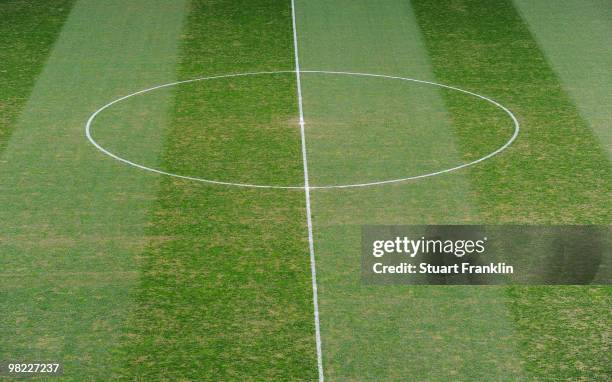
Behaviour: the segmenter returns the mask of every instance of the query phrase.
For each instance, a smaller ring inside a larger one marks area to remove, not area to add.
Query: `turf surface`
[[[183,3],[121,2],[78,1],[73,6],[28,99],[16,121],[11,138],[2,154],[0,200],[3,206],[0,210],[1,294],[2,359],[37,360],[58,360],[64,364],[64,380],[104,380],[119,361],[112,355],[129,312],[138,278],[135,260],[152,238],[146,235],[148,208],[154,199],[158,180],[105,159],[84,140],[83,123],[96,108],[117,96],[155,83],[174,80],[176,72],[177,41],[186,9]],[[152,123],[164,123],[166,100],[159,99],[147,118]]]
[[[62,360],[65,380],[316,380],[317,370],[303,191],[229,188],[158,176],[119,163],[97,152],[83,137],[83,124],[94,110],[117,97],[155,85],[204,76],[294,69],[290,1],[265,0],[105,1],[92,0],[36,2],[0,1],[1,32],[0,93],[0,278],[1,313],[0,359]],[[610,287],[491,287],[365,286],[360,283],[360,233],[362,224],[418,224],[433,223],[610,224],[609,112],[600,107],[608,97],[606,73],[609,6],[600,1],[564,1],[551,12],[548,2],[451,0],[447,1],[296,1],[300,62],[304,70],[336,70],[397,75],[448,84],[491,97],[515,111],[523,128],[518,140],[504,153],[476,167],[425,180],[373,188],[312,191],[312,204],[325,374],[328,380],[609,380],[609,357]],[[276,185],[300,185],[303,180],[294,74],[283,73],[197,82],[169,87],[129,99],[102,113],[93,125],[94,137],[107,148],[133,161],[171,172],[217,180]],[[475,159],[504,143],[512,132],[511,120],[498,109],[464,94],[414,83],[343,75],[302,73],[310,179],[313,185],[356,183],[414,175]]]
[[[316,377],[310,277],[305,230],[304,197],[301,191],[245,189],[203,185],[165,177],[158,192],[149,234],[159,239],[142,254],[138,292],[133,316],[126,329],[122,352],[127,361],[122,373],[128,381],[133,378],[179,380],[312,380]],[[215,179],[273,184],[301,184],[303,180],[298,130],[296,123],[295,76],[277,75],[221,80],[182,86],[175,89],[175,103],[171,110],[172,122],[166,137],[161,167],[179,173],[196,174]],[[193,1],[181,41],[179,77],[185,79],[209,75],[253,71],[292,69],[290,9],[288,3],[266,0],[241,2],[223,2]],[[258,39],[253,39],[252,30],[258,30]]]
[[[359,224],[426,223],[609,224],[610,167],[603,146],[570,99],[511,2],[485,4],[476,1],[432,2],[386,2],[384,8],[375,3],[357,2],[298,2],[298,21],[303,68],[403,75],[449,84],[492,97],[515,111],[523,127],[520,137],[506,153],[476,167],[438,179],[387,187],[383,190],[323,191],[313,193],[313,212],[320,279],[322,323],[326,372],[333,379],[398,379],[409,373],[425,380],[515,380],[579,378],[600,379],[607,375],[606,358],[599,350],[607,346],[605,323],[609,318],[610,288],[460,288],[367,288],[359,285]],[[376,162],[382,156],[389,168],[410,171],[423,157],[400,156],[386,157],[388,148],[411,137],[436,150],[436,144],[444,143],[446,159],[454,149],[465,160],[473,159],[492,137],[501,135],[507,121],[454,92],[439,92],[438,96],[422,93],[421,98],[403,99],[388,83],[383,90],[358,79],[344,85],[338,80],[316,80],[305,74],[304,87],[312,181],[316,185],[319,178],[368,177],[372,172],[384,173]],[[399,118],[411,122],[410,133],[394,128],[385,142],[378,109],[395,110],[397,100],[411,110],[424,111],[418,101],[428,102],[430,119]],[[413,133],[422,124],[434,130],[442,118],[452,119],[453,135],[437,130],[434,139]],[[329,162],[334,146],[343,153],[357,146],[359,150],[345,154],[360,162],[340,168]],[[350,120],[354,136],[333,125],[332,130],[320,122],[323,118]],[[357,156],[365,149],[383,149],[377,157]],[[573,312],[593,323],[587,327],[570,318]],[[367,98],[376,93],[380,104]]]
[[[612,67],[612,50],[608,41],[612,33],[612,24],[608,22],[612,16],[612,5],[604,0],[579,1],[571,0],[556,2],[515,0],[514,4],[538,44],[539,49],[545,56],[549,64],[559,78],[564,90],[576,106],[581,116],[599,138],[599,142],[609,155],[612,153],[612,129],[609,128],[612,116],[608,108],[602,106],[612,104],[612,94],[609,90],[612,86],[612,79],[607,68]]]
[[[503,160],[492,161],[470,171],[472,185],[485,221],[531,224],[609,224],[612,212],[609,207],[610,167],[603,146],[564,90],[557,75],[551,69],[533,37],[511,2],[499,2],[494,5],[471,1],[457,2],[455,7],[433,6],[428,2],[414,1],[414,5],[438,78],[490,94],[503,90],[509,107],[517,112],[523,126],[521,138]],[[609,306],[611,297],[609,288],[551,287],[508,287],[509,301],[523,346],[522,352],[533,378],[557,380],[580,378],[587,380],[604,379],[609,372],[607,357],[599,351],[606,347],[605,324],[610,318]],[[459,100],[448,99],[448,105],[455,115],[462,115],[467,110]],[[464,148],[472,147],[477,142],[464,138]],[[504,25],[503,29],[494,28],[493,25]],[[467,40],[457,36],[471,36]]]
[[[6,146],[14,127],[14,123],[27,100],[35,81],[72,6],[74,0],[40,1],[12,0],[0,2],[0,14],[4,21],[0,26],[0,48],[1,52],[0,61],[0,93],[2,97],[0,101],[0,153]]]
[[[487,288],[444,287],[366,286],[360,283],[361,224],[453,224],[477,221],[477,210],[469,196],[470,185],[464,171],[444,176],[382,187],[339,190],[317,190],[312,193],[315,248],[317,254],[325,373],[332,380],[446,380],[450,379],[499,380],[510,372],[520,377],[522,371],[511,315],[503,290]],[[355,180],[384,176],[415,175],[427,168],[441,169],[462,159],[457,135],[453,132],[450,112],[445,108],[444,90],[407,83],[356,78],[330,79],[305,75],[303,85],[312,184],[332,178]],[[335,70],[396,75],[445,83],[436,79],[413,11],[407,2],[389,1],[384,5],[363,1],[326,2],[322,1],[298,1],[297,6],[301,56],[304,70]],[[485,115],[499,122],[495,127],[509,137],[511,122],[495,109],[484,109]],[[354,166],[339,167],[325,159],[341,152],[355,160]],[[483,111],[481,103],[471,97],[459,96],[469,107]],[[329,129],[322,121],[341,121],[349,127]],[[378,155],[363,155],[352,147],[368,150]],[[350,134],[353,125],[360,129]]]

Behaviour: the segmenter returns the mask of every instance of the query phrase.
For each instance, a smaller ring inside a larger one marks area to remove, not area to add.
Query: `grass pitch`
[[[10,1],[0,2],[0,46],[0,299],[0,360],[57,360],[64,364],[63,380],[317,380],[317,367],[304,191],[217,187],[143,172],[105,157],[83,138],[83,125],[93,111],[115,98],[156,85],[218,74],[294,70],[291,2],[270,0],[101,1]],[[447,84],[488,96],[510,108],[521,121],[521,136],[507,151],[474,167],[438,177],[381,187],[311,191],[325,378],[329,380],[609,380],[608,357],[611,290],[608,286],[523,287],[365,286],[360,283],[360,231],[362,224],[610,224],[609,113],[603,107],[609,75],[600,71],[612,57],[604,47],[610,9],[604,2],[564,0],[555,10],[562,19],[583,21],[560,28],[549,18],[551,2],[453,0],[440,2],[295,0],[301,69],[397,75]],[[94,121],[94,137],[105,147],[127,159],[164,171],[221,181],[290,186],[304,183],[295,78],[293,72],[180,84],[132,98],[107,110]],[[302,73],[307,150],[311,185],[358,183],[413,175],[476,159],[502,145],[511,133],[511,121],[499,110],[470,96],[444,89],[373,78]],[[580,54],[568,54],[561,41],[593,56],[588,62]],[[587,67],[591,77],[574,68]]]
[[[2,70],[0,70],[0,92],[2,96],[0,103],[0,120],[2,128],[0,130],[0,151],[5,148],[15,125],[15,121],[27,100],[37,76],[41,70],[52,46],[71,8],[74,1],[33,2],[21,0],[5,1],[0,4],[0,11],[5,21],[0,28],[0,46],[2,50]]]
[[[127,327],[122,350],[127,360],[124,371],[128,379],[134,375],[144,378],[235,380],[281,380],[314,379],[316,375],[309,265],[307,252],[303,193],[283,190],[260,190],[207,186],[189,181],[164,178],[160,184],[149,233],[160,239],[143,253],[134,316]],[[175,101],[169,112],[171,117],[159,166],[172,172],[234,182],[256,182],[266,184],[301,184],[303,180],[299,136],[296,127],[295,76],[273,75],[195,83],[172,89]],[[212,4],[207,1],[191,2],[190,11],[181,41],[181,54],[178,70],[180,78],[193,78],[221,73],[292,69],[289,3],[270,1]],[[252,30],[258,30],[261,36],[253,40]]]

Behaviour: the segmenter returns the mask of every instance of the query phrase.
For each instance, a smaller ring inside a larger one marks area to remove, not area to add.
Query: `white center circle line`
[[[239,73],[197,78],[164,84],[141,90],[116,99],[99,108],[90,116],[85,125],[85,135],[89,142],[106,155],[125,164],[147,171],[172,177],[204,183],[240,187],[274,189],[296,189],[303,190],[306,186],[291,186],[267,185],[233,182],[208,179],[172,173],[133,162],[113,153],[99,144],[92,136],[92,124],[96,117],[105,110],[116,104],[132,97],[160,89],[187,83],[226,78],[265,75],[295,73],[295,70],[287,70],[283,71],[270,71]],[[477,164],[491,158],[508,148],[518,137],[520,130],[520,124],[514,114],[507,108],[491,98],[469,91],[455,87],[434,82],[404,77],[379,74],[339,71],[309,70],[301,70],[300,73],[355,76],[391,79],[430,85],[461,92],[484,100],[503,110],[512,120],[514,127],[513,134],[506,143],[494,151],[476,160],[446,169],[414,176],[364,183],[314,186],[308,186],[310,190],[323,189],[337,189],[375,186],[421,179],[452,172]]]

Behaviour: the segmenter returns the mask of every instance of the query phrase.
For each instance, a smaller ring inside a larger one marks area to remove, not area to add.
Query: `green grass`
[[[159,179],[103,158],[84,138],[84,123],[92,112],[111,99],[154,83],[175,80],[177,44],[185,8],[183,2],[147,2],[79,1],[72,8],[25,105],[18,113],[10,140],[1,156],[0,217],[0,326],[2,330],[0,359],[57,360],[64,364],[64,381],[105,380],[114,362],[113,350],[117,345],[121,328],[129,313],[138,276],[134,261],[152,239],[146,235],[148,209],[154,198]],[[155,99],[146,119],[148,123],[164,125],[167,99]],[[124,115],[126,125],[138,122],[141,117]],[[128,128],[123,137],[128,141],[137,138]]]
[[[127,326],[122,349],[126,362],[120,373],[128,380],[135,378],[147,380],[313,380],[316,374],[309,264],[305,231],[304,197],[301,191],[238,189],[163,178],[148,233],[159,239],[142,254],[138,292],[132,318]],[[193,174],[218,180],[253,182],[263,184],[301,184],[303,180],[298,128],[296,122],[295,76],[279,75],[197,83],[176,88],[171,127],[167,133],[161,167],[182,174]],[[220,73],[292,69],[289,3],[263,0],[241,2],[223,2],[193,1],[182,39],[179,77],[185,79]],[[253,40],[252,30],[257,30],[257,39]]]
[[[607,151],[609,158],[612,153],[612,131],[609,127],[612,117],[608,109],[601,106],[612,103],[612,94],[609,90],[612,86],[612,78],[606,68],[612,66],[612,50],[608,48],[612,27],[608,21],[612,13],[610,3],[604,0],[592,0],[585,2],[570,0],[563,0],[559,2],[537,2],[522,0],[514,0],[515,6],[528,26],[541,51],[546,57],[548,63],[555,72],[564,88],[589,126],[598,137],[603,149]]]
[[[14,128],[15,121],[27,100],[37,76],[42,69],[55,40],[75,0],[34,1],[20,0],[8,0],[0,2],[0,16],[4,22],[0,25],[0,92],[1,96],[0,101],[0,154],[6,146]]]
[[[0,1],[0,49],[0,299],[0,359],[56,359],[64,362],[64,380],[316,380],[317,374],[304,193],[298,190],[263,190],[210,185],[147,173],[105,157],[83,139],[83,124],[95,109],[115,98],[153,85],[205,76],[294,69],[290,2],[273,0],[107,1]],[[391,74],[448,84],[489,96],[512,109],[522,124],[519,139],[503,154],[472,168],[416,182],[361,189],[312,191],[312,202],[325,373],[328,380],[607,380],[611,372],[608,360],[611,287],[497,287],[365,286],[360,283],[360,233],[362,224],[508,223],[537,224],[610,224],[610,167],[604,135],[592,133],[608,117],[592,107],[601,101],[577,98],[576,83],[558,73],[560,51],[543,48],[526,24],[510,1],[488,2],[469,0],[428,1],[296,0],[301,68]],[[204,81],[170,87],[131,98],[105,111],[94,123],[94,136],[107,148],[139,163],[175,173],[222,181],[277,185],[301,185],[303,178],[294,74],[289,73]],[[511,133],[511,120],[497,109],[473,97],[437,88],[388,80],[303,73],[303,89],[311,183],[315,185],[360,182],[407,176],[475,159],[503,143]]]
[[[520,137],[507,153],[469,171],[474,197],[478,202],[482,220],[492,223],[535,224],[609,224],[612,218],[609,200],[612,176],[609,162],[601,144],[570,99],[511,2],[484,3],[477,1],[455,1],[451,3],[417,1],[413,3],[430,55],[436,76],[439,80],[489,95],[499,94],[498,100],[516,112],[522,126]],[[533,378],[539,380],[604,380],[610,373],[607,357],[600,352],[608,346],[605,324],[610,319],[611,288],[571,287],[510,287],[507,291],[522,347],[522,355]],[[454,117],[459,120],[470,112],[460,98],[447,97],[446,102]],[[463,153],[478,144],[477,140],[468,132],[458,130]]]
[[[470,184],[463,170],[448,175],[381,187],[339,190],[317,190],[312,193],[313,219],[319,281],[322,334],[325,372],[329,380],[503,380],[506,374],[525,379],[512,319],[503,289],[489,288],[408,286],[368,286],[360,284],[361,226],[367,224],[456,224],[478,222],[478,210],[470,196]],[[414,175],[414,171],[460,162],[462,154],[444,98],[446,91],[412,83],[356,78],[333,78],[304,75],[303,84],[311,182],[356,180],[384,175]],[[388,1],[382,3],[363,1],[297,1],[298,32],[303,68],[389,74],[445,83],[435,78],[417,21],[408,2]],[[499,111],[472,97],[460,95],[470,109],[485,111],[485,116],[498,120],[507,138],[512,122]],[[353,166],[341,167],[327,159],[343,155],[358,160]],[[377,155],[361,155],[364,149]],[[471,116],[462,122],[479,121]],[[325,123],[341,121],[340,126]],[[487,149],[480,144],[475,150]]]
[[[474,195],[485,221],[536,224],[607,224],[612,218],[612,211],[607,204],[612,179],[608,160],[596,137],[581,117],[576,107],[570,100],[510,1],[486,5],[478,1],[455,1],[452,7],[444,3],[433,4],[416,1],[414,6],[430,55],[436,76],[441,81],[493,96],[516,112],[522,125],[521,136],[506,154],[470,170]],[[471,112],[459,97],[446,98],[447,106],[458,120]],[[480,144],[479,137],[471,132],[458,131],[462,151],[466,152]]]
[[[385,2],[384,6],[371,2],[307,2],[298,2],[298,25],[303,68],[392,74],[440,82],[489,96],[512,109],[521,121],[522,132],[517,141],[503,154],[471,169],[443,176],[384,188],[313,193],[313,209],[321,294],[320,298],[326,373],[332,379],[400,379],[403,374],[426,380],[514,380],[582,378],[602,378],[606,370],[599,349],[607,347],[606,330],[599,325],[575,326],[567,316],[569,306],[580,306],[581,316],[600,323],[609,302],[609,289],[565,288],[364,287],[359,285],[359,229],[361,224],[474,223],[573,224],[609,224],[610,167],[601,144],[577,111],[510,2],[485,3],[477,1],[421,2]],[[304,76],[305,107],[312,181],[365,177],[396,169],[411,170],[424,159],[412,151],[389,158],[387,150],[368,161],[348,148],[393,149],[409,138],[421,137],[397,128],[384,132],[376,109],[397,110],[396,103],[404,103],[407,111],[429,111],[418,118],[402,117],[414,131],[422,127],[434,130],[447,118],[454,122],[450,131],[442,129],[420,141],[421,148],[442,143],[446,151],[434,158],[445,160],[454,154],[465,160],[475,159],[492,139],[508,133],[512,126],[506,116],[491,111],[461,94],[443,91],[436,94],[422,92],[410,99],[411,86],[401,95],[390,85],[358,80],[343,85],[340,80],[315,78]],[[342,153],[361,162],[341,168],[326,159]],[[334,122],[338,119],[354,129],[347,134],[342,123],[325,125],[326,118]],[[382,134],[387,134],[386,145],[378,146]],[[385,157],[386,170],[376,162]],[[367,99],[371,94],[379,95],[374,102]],[[563,349],[552,350],[557,344],[564,344]],[[419,106],[426,101],[431,109]],[[535,297],[529,301],[531,288]]]
[[[2,359],[52,359],[64,362],[64,380],[127,380],[312,379],[316,372],[309,263],[305,233],[304,197],[302,191],[231,189],[163,178],[125,166],[102,155],[84,140],[83,124],[95,109],[115,98],[152,85],[210,74],[259,70],[293,69],[290,4],[270,1],[246,2],[156,2],[100,2],[78,1],[73,8],[25,107],[9,106],[16,126],[1,160],[0,227]],[[132,151],[147,163],[178,171],[207,171],[212,177],[237,176],[259,182],[301,184],[303,180],[293,76],[282,75],[177,88],[143,97],[109,111],[96,120],[93,134],[112,147]],[[238,158],[243,166],[230,174],[224,173]],[[16,44],[30,37],[22,30],[11,41]],[[228,106],[234,115],[221,113]]]

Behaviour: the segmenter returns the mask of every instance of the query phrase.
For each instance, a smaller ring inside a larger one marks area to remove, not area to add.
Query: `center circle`
[[[447,85],[405,77],[377,74],[335,71],[302,70],[299,75],[308,74],[334,76],[345,76],[402,81],[440,88],[477,98],[503,111],[512,120],[513,132],[509,139],[502,145],[487,154],[461,164],[433,171],[428,171],[417,175],[357,183],[317,185],[310,185],[308,189],[334,189],[364,187],[395,183],[426,178],[459,170],[482,162],[498,154],[510,146],[518,136],[520,129],[520,125],[517,119],[509,109],[490,98],[470,91]],[[288,186],[282,185],[245,183],[214,179],[207,179],[186,174],[173,173],[134,162],[116,154],[103,146],[93,138],[92,126],[95,119],[104,111],[128,99],[162,89],[195,82],[256,76],[297,73],[294,71],[270,71],[264,72],[239,73],[197,78],[164,84],[141,90],[116,99],[99,108],[88,119],[85,126],[85,133],[88,141],[104,154],[125,164],[147,171],[167,176],[205,183],[230,186],[258,188],[285,189],[305,189],[304,185],[292,185]]]

